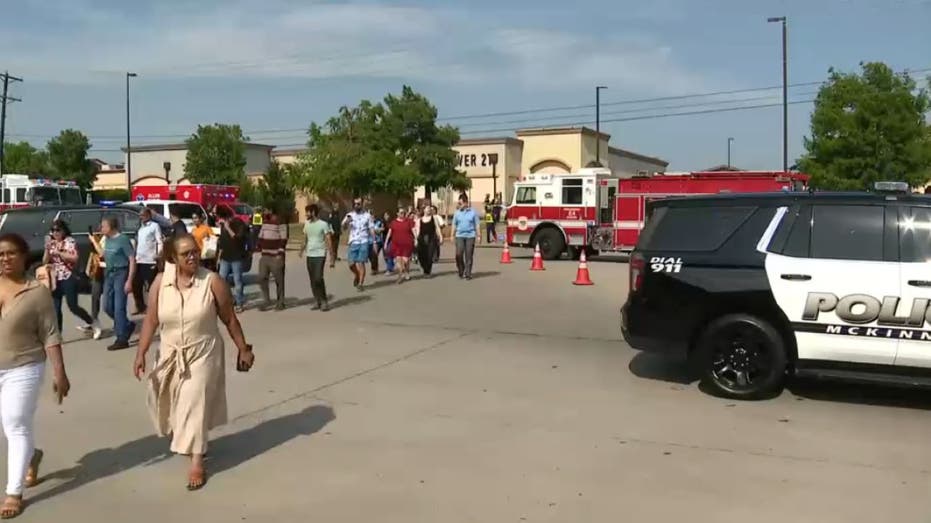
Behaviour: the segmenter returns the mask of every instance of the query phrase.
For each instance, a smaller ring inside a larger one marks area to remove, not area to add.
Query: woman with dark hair
[[[207,451],[208,431],[227,422],[224,343],[217,320],[221,319],[238,351],[236,369],[241,372],[247,372],[255,361],[251,345],[247,344],[234,308],[233,298],[226,280],[201,266],[199,249],[191,235],[176,235],[166,242],[164,252],[164,272],[157,277],[148,296],[148,304],[133,370],[137,379],[142,380],[146,370],[146,356],[157,329],[160,334],[160,345],[154,369],[147,375],[148,403],[159,436],[172,435],[170,451],[191,457],[187,483],[188,490],[199,490],[206,482],[204,456]]]
[[[69,391],[70,385],[65,369],[61,347],[61,336],[57,327],[53,302],[47,289],[25,273],[29,247],[23,238],[15,234],[2,234],[0,240],[0,337],[3,341],[0,345],[0,417],[8,448],[6,497],[0,507],[0,518],[9,519],[18,516],[23,510],[23,489],[37,484],[38,468],[44,454],[34,446],[33,422],[47,358],[50,362],[53,372],[53,389],[59,404]]]
[[[52,292],[58,329],[61,333],[63,320],[62,309],[62,303],[63,297],[72,314],[76,316],[84,322],[79,328],[83,331],[93,330],[95,338],[99,338],[100,329],[99,325],[86,310],[78,304],[78,281],[75,275],[75,270],[79,257],[77,246],[67,222],[57,219],[52,222],[49,234],[46,240],[43,263],[49,264],[56,283]]]

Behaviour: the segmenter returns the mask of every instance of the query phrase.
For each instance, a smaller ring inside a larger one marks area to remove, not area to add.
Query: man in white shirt
[[[136,269],[132,283],[132,292],[137,314],[144,314],[146,310],[147,296],[148,290],[157,275],[157,261],[162,249],[163,241],[160,227],[153,218],[152,210],[146,208],[140,214],[141,223],[136,236]]]
[[[361,197],[353,200],[353,211],[346,215],[342,222],[342,227],[349,227],[349,243],[348,256],[349,266],[354,276],[354,285],[360,292],[364,288],[366,269],[365,265],[369,259],[370,242],[374,237],[374,221],[371,214],[365,210]]]

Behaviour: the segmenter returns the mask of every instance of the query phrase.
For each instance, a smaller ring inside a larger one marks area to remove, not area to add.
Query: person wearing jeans
[[[453,235],[455,239],[456,253],[456,261],[459,277],[468,280],[472,280],[472,271],[474,250],[477,236],[479,217],[469,203],[468,197],[463,192],[459,199],[459,208],[454,215],[452,221]]]
[[[304,237],[299,255],[306,257],[306,264],[312,292],[316,303],[313,309],[325,311],[329,310],[328,300],[324,277],[324,267],[328,250],[330,254],[330,268],[335,267],[336,255],[336,246],[333,239],[333,233],[331,225],[327,222],[319,218],[319,206],[312,204],[305,208],[307,219],[303,229]]]
[[[51,267],[52,275],[56,282],[55,288],[52,293],[58,328],[61,332],[63,323],[62,306],[63,298],[71,312],[84,322],[78,327],[82,330],[93,330],[96,335],[100,330],[99,326],[87,311],[78,305],[78,285],[74,270],[79,258],[76,243],[66,222],[62,220],[54,220],[50,229],[50,233],[47,239],[43,261]]]
[[[246,246],[247,237],[249,233],[248,228],[242,221],[237,218],[229,216],[228,211],[219,217],[219,226],[221,230],[218,242],[219,275],[225,282],[232,274],[234,289],[235,312],[240,313],[244,310],[245,300],[243,278],[243,262],[248,254]]]
[[[9,519],[20,515],[23,509],[23,493],[25,488],[38,484],[38,469],[44,453],[35,447],[33,427],[38,397],[42,386],[46,359],[50,362],[53,372],[53,387],[58,403],[69,393],[70,385],[66,372],[61,347],[62,340],[57,325],[51,296],[44,286],[26,276],[26,265],[29,248],[25,240],[17,234],[0,234],[0,301],[3,305],[0,326],[0,390],[0,419],[7,442],[7,477],[6,496],[0,508],[0,518]]]
[[[136,269],[135,255],[131,241],[129,237],[120,233],[117,219],[113,217],[107,217],[102,220],[101,231],[107,237],[104,248],[104,260],[106,264],[103,289],[104,311],[113,319],[116,341],[106,348],[111,351],[121,350],[129,347],[129,339],[135,329],[135,324],[128,319],[127,312],[128,295],[132,292],[132,280]]]

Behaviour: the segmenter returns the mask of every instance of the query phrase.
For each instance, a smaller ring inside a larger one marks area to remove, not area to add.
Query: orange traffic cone
[[[543,263],[543,259],[540,251],[539,244],[536,244],[533,257],[532,264],[530,270],[533,271],[541,271],[545,270]]]
[[[502,253],[501,252],[500,264],[511,264],[512,260],[507,241],[505,240]]]
[[[591,281],[585,253],[584,249],[583,249],[580,256],[576,279],[572,283],[575,285],[579,285],[588,286],[595,284]]]

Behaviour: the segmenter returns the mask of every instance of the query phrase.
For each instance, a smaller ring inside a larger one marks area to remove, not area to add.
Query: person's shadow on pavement
[[[251,428],[221,437],[210,442],[206,463],[209,475],[214,476],[237,466],[299,436],[309,436],[319,431],[336,418],[331,406],[315,405],[296,413],[265,421]],[[152,435],[122,445],[118,447],[95,450],[83,456],[75,467],[61,470],[40,477],[40,484],[52,480],[65,480],[65,482],[35,496],[28,497],[28,503],[33,504],[69,492],[90,483],[138,466],[145,466],[161,462],[173,456],[168,450],[169,440]]]

